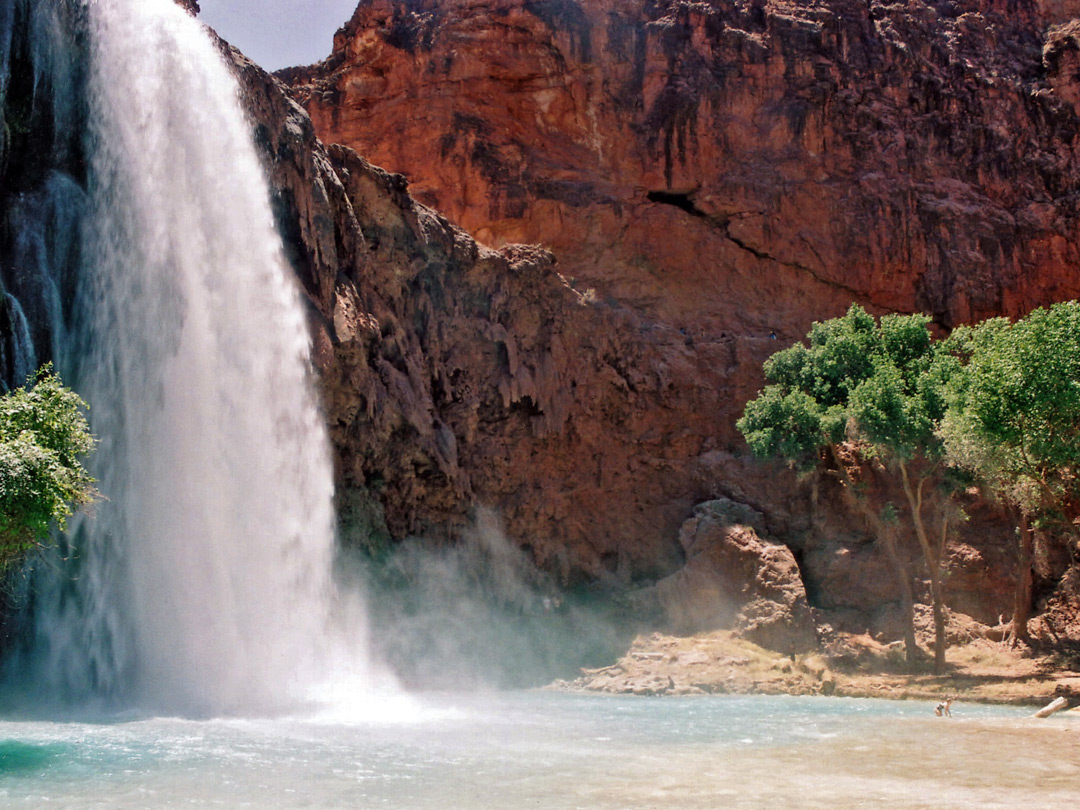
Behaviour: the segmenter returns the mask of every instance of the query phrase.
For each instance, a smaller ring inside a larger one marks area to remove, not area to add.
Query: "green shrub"
[[[93,450],[95,443],[84,414],[87,406],[79,396],[64,386],[49,364],[40,370],[25,385],[0,398],[0,568],[5,567],[48,540],[53,526],[65,530],[67,519],[75,509],[92,503],[97,497],[93,479],[82,465],[82,459]]]

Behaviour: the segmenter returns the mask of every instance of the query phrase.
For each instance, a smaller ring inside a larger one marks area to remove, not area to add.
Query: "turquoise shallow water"
[[[306,718],[200,721],[160,718],[93,723],[0,722],[0,808],[321,808],[456,808],[857,808],[982,808],[1051,807],[1080,797],[1080,725],[1067,719],[1034,722],[1018,709],[958,705],[953,720],[934,718],[931,704],[813,698],[722,697],[645,699],[532,692],[485,695],[431,695],[368,708],[359,700],[350,711],[329,711]]]

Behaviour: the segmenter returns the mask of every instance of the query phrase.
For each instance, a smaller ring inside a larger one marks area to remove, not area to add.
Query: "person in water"
[[[953,700],[952,698],[947,698],[935,706],[935,715],[940,717],[942,716],[951,717],[950,705]]]

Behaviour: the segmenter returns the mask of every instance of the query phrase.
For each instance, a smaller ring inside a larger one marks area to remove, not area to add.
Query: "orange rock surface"
[[[763,510],[774,533],[798,550],[803,574],[818,603],[866,612],[860,588],[890,597],[889,566],[837,503],[743,457],[733,422],[759,386],[763,358],[856,301],[875,311],[928,311],[942,329],[998,314],[1012,315],[1080,294],[1077,147],[1080,44],[1069,1],[999,0],[928,2],[745,0],[362,0],[324,63],[279,73],[306,107],[322,140],[349,145],[374,163],[409,177],[410,192],[487,244],[540,243],[555,254],[558,272],[587,308],[567,322],[539,302],[515,309],[506,375],[492,379],[510,410],[525,408],[528,421],[481,442],[468,419],[443,419],[453,433],[472,497],[503,510],[510,533],[548,564],[623,580],[678,565],[677,531],[694,503],[723,494]],[[988,622],[1008,604],[1008,540],[988,516],[959,543],[953,598]],[[519,346],[531,347],[533,360],[519,361]]]
[[[303,100],[323,141],[350,145],[374,163],[409,176],[413,194],[486,243],[535,242],[554,250],[562,273],[576,285],[708,342],[801,338],[810,320],[836,315],[854,299],[879,310],[930,312],[943,327],[998,314],[1020,314],[1037,305],[1080,294],[1074,195],[1078,176],[1073,150],[1078,132],[1067,59],[1043,65],[1044,9],[1029,0],[893,4],[836,0],[809,3],[570,0],[365,0],[335,40],[334,55],[320,65],[283,74]]]

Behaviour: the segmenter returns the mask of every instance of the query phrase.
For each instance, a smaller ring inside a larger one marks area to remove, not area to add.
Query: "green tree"
[[[1075,517],[1080,497],[1080,330],[1080,304],[1074,301],[1036,310],[1014,324],[1000,318],[955,333],[956,355],[966,363],[963,374],[956,374],[950,386],[950,409],[941,430],[951,462],[969,469],[1013,512],[1017,525],[1018,574],[1012,625],[1013,640],[1027,640],[1031,601],[1033,549],[1032,526],[1039,526],[1078,539]]]
[[[933,533],[927,525],[928,485],[939,477],[944,452],[937,430],[946,410],[945,384],[960,362],[930,337],[926,315],[885,315],[879,322],[855,304],[843,317],[813,324],[806,345],[798,344],[772,355],[763,366],[769,384],[748,406],[737,424],[756,456],[785,459],[804,471],[825,465],[840,478],[849,501],[864,515],[884,545],[897,573],[905,612],[905,645],[909,662],[916,659],[913,610],[914,600],[911,578],[897,545],[897,512],[891,504],[875,511],[852,473],[863,461],[874,459],[896,474],[904,490],[912,527],[929,573],[935,629],[934,662],[939,672],[945,664],[945,622],[940,568],[953,508],[946,492],[936,504],[940,522]]]
[[[86,406],[80,397],[65,387],[50,366],[45,366],[25,385],[0,398],[0,568],[6,567],[47,539],[53,526],[64,529],[68,518],[74,510],[95,500],[94,480],[82,465],[81,459],[91,452],[95,443],[84,415]]]

